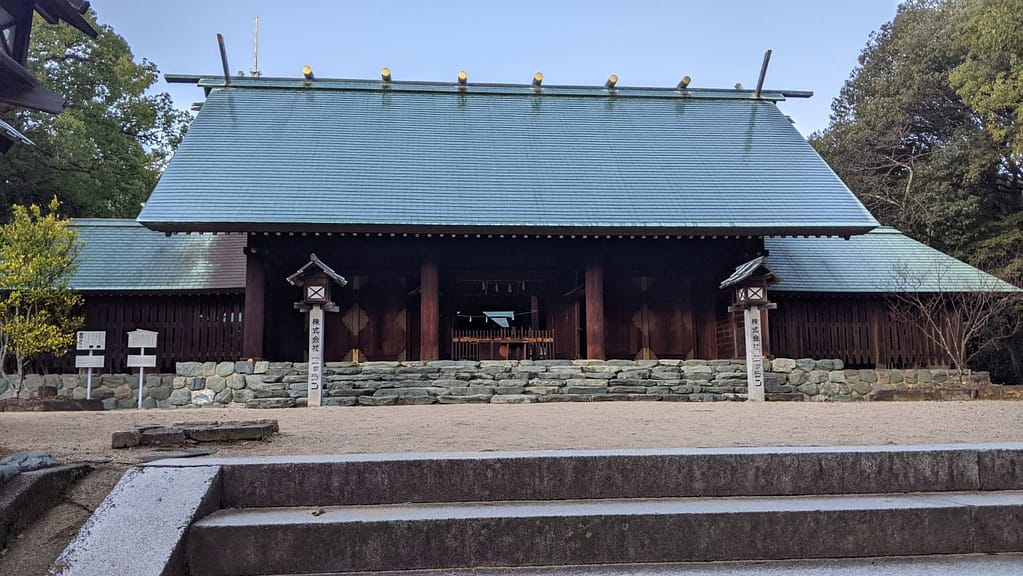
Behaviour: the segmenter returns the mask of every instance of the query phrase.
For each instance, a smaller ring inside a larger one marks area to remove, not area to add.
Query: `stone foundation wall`
[[[516,403],[582,401],[708,401],[743,400],[747,389],[745,363],[740,360],[662,360],[640,361],[618,360],[546,360],[538,361],[465,361],[325,363],[323,404],[338,406],[367,406],[423,404]],[[187,408],[236,404],[258,407],[305,406],[307,394],[307,365],[303,363],[242,361],[214,363],[181,362],[176,365],[176,374],[146,374],[142,406],[149,408]],[[840,360],[781,359],[765,362],[768,400],[843,401],[871,400],[875,395],[897,392],[951,388],[981,388],[991,384],[987,372],[973,372],[961,385],[955,375],[940,369],[898,370],[846,370]],[[93,398],[101,399],[107,409],[136,407],[138,374],[93,375]],[[21,397],[35,397],[43,385],[56,388],[58,395],[79,399],[86,398],[85,374],[28,376]]]

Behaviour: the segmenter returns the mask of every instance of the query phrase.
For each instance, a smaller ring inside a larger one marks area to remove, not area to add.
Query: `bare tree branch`
[[[1003,340],[1011,337],[1023,328],[1023,322],[1015,310],[1020,302],[1020,293],[1007,291],[999,280],[978,270],[976,279],[970,279],[969,285],[963,285],[963,278],[953,278],[949,265],[936,264],[924,272],[912,270],[906,265],[896,266],[896,284],[889,300],[890,313],[895,321],[915,326],[924,336],[941,350],[961,379],[970,362],[977,354]]]

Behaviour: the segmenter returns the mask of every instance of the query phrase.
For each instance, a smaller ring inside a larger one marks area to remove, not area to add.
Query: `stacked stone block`
[[[443,361],[421,362],[327,362],[324,368],[323,404],[338,406],[371,406],[480,403],[513,404],[544,402],[640,401],[697,402],[744,399],[747,390],[745,363],[740,360],[619,360]],[[175,374],[147,374],[142,405],[147,408],[192,408],[241,404],[254,407],[305,406],[307,394],[307,367],[306,363],[243,361],[235,362],[178,362]],[[846,370],[840,360],[778,359],[765,363],[766,392],[770,400],[845,401],[869,400],[878,392],[937,388],[960,384],[948,370]],[[93,397],[102,400],[106,409],[135,408],[137,400],[137,374],[103,375],[94,375]],[[56,387],[60,396],[85,398],[85,375],[30,376],[22,395],[28,397],[43,384]],[[961,385],[977,387],[990,384],[987,373],[975,372]]]

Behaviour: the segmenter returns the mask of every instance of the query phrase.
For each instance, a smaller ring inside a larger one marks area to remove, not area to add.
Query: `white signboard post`
[[[127,360],[127,367],[139,367],[138,392],[138,410],[142,409],[144,375],[144,367],[156,367],[156,356],[144,354],[146,348],[156,348],[158,333],[153,331],[139,329],[128,333],[128,348],[138,348],[140,353],[133,355],[128,355]]]
[[[88,355],[76,355],[75,368],[87,368],[87,386],[86,399],[91,399],[92,368],[102,368],[104,364],[104,355],[93,355],[94,350],[105,350],[105,331],[78,331],[76,350],[88,350]]]
[[[308,312],[308,350],[307,407],[322,406],[323,369],[324,312],[337,312],[339,308],[331,299],[331,285],[335,283],[343,286],[347,285],[347,280],[335,272],[318,259],[315,254],[310,254],[310,261],[286,279],[290,284],[302,287],[304,296],[303,300],[295,303],[295,308],[303,312]]]
[[[748,378],[748,400],[753,401],[765,401],[765,388],[763,364],[763,350],[760,307],[756,306],[751,306],[744,311],[747,374]]]
[[[322,350],[323,340],[323,308],[319,305],[312,305],[309,312],[308,381],[308,407],[320,406],[322,402],[322,390],[323,356]]]
[[[766,400],[764,365],[763,320],[762,311],[777,309],[777,304],[768,301],[767,292],[770,285],[780,280],[765,264],[766,255],[762,255],[737,267],[731,276],[721,283],[721,289],[732,287],[734,291],[733,304],[727,308],[730,313],[743,311],[745,334],[745,343],[747,374],[747,400],[761,402]]]

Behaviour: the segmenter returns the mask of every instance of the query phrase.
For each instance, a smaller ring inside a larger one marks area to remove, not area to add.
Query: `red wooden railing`
[[[553,357],[554,343],[554,330],[522,329],[511,328],[492,330],[452,330],[452,360],[544,359]]]

